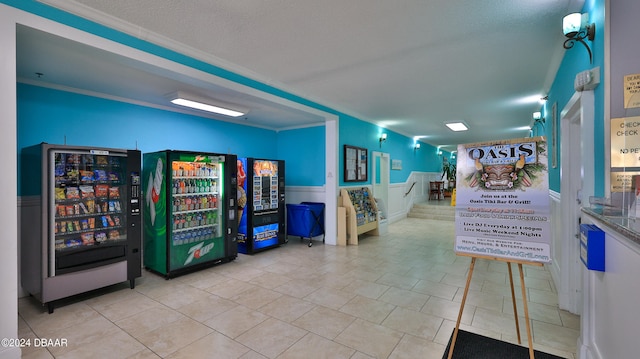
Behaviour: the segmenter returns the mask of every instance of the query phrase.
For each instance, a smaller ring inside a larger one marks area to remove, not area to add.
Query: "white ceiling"
[[[548,92],[564,52],[561,22],[565,14],[582,9],[584,0],[327,0],[320,1],[262,0],[74,0],[40,0],[43,2],[240,74],[407,136],[423,136],[422,141],[436,146],[526,136],[533,112],[541,107],[535,100]],[[37,79],[35,72],[43,72],[42,81],[154,103],[163,103],[165,94],[180,88],[252,108],[244,123],[278,130],[322,121],[319,116],[197,79],[165,71],[87,46],[25,28],[19,31],[18,77],[25,79]],[[443,125],[451,121],[465,121],[471,131],[454,133]]]

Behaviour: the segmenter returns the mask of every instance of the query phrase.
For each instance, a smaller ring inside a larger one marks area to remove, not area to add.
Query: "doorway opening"
[[[381,213],[382,218],[380,220],[386,220],[388,216],[387,210],[389,202],[388,201],[388,196],[390,180],[390,154],[374,151],[372,151],[372,166],[373,164],[372,173],[372,184],[374,197],[376,198],[378,209]]]

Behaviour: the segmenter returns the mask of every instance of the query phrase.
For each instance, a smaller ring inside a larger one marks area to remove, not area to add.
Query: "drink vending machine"
[[[236,207],[236,155],[166,150],[158,152],[144,154],[143,178],[144,194],[144,266],[148,269],[169,278],[220,263],[234,260],[237,256],[236,234],[237,230]]]

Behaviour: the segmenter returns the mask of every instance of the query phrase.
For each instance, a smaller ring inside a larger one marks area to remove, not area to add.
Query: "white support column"
[[[338,177],[339,173],[338,164],[338,120],[337,116],[330,115],[326,115],[325,128],[325,195],[325,232],[326,234],[325,243],[331,245],[337,245],[337,223],[338,187]]]
[[[16,151],[17,147],[16,72],[16,21],[14,17],[15,9],[0,4],[0,70],[0,118],[2,130],[0,134],[0,150],[4,155],[2,161],[2,170],[4,175],[0,177],[0,198],[2,199],[0,207],[0,228],[2,228],[2,238],[0,242],[0,281],[3,287],[0,294],[0,338],[18,338],[18,328],[17,324],[18,314],[17,301],[18,279],[17,197],[17,160]],[[0,348],[0,359],[20,358],[21,350],[16,347],[7,347],[3,345]]]

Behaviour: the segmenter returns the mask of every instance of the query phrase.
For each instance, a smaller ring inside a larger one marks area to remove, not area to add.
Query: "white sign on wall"
[[[624,109],[635,108],[640,107],[640,74],[631,74],[624,77]]]
[[[456,234],[455,249],[457,253],[531,262],[540,262],[547,263],[551,261],[550,244],[550,212],[549,208],[547,143],[545,137],[535,137],[473,144],[459,145],[457,163]]]

